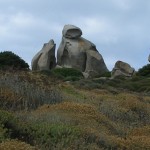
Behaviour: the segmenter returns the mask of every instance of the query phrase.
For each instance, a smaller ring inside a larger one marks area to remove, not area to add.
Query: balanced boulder
[[[67,38],[74,39],[80,37],[81,37],[82,33],[81,29],[73,25],[65,25],[63,31],[62,32],[63,36]]]
[[[82,33],[81,29],[75,26],[71,25],[65,25],[63,31],[62,30],[63,35],[61,43],[58,49],[57,56],[57,64],[60,66],[70,68],[74,68],[82,72],[87,78],[99,76],[102,74],[109,71],[108,70],[102,56],[98,51],[93,43],[81,37]]]
[[[32,66],[32,70],[50,70],[56,66],[55,50],[56,45],[53,40],[48,41],[50,42],[44,44],[42,49],[33,57],[31,65]]]
[[[128,77],[132,77],[135,71],[136,70],[129,65],[129,64],[122,61],[118,61],[116,62],[111,74],[112,76],[110,77],[115,78],[119,77],[117,76]]]

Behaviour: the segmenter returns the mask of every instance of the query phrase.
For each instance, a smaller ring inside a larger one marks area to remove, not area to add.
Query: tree
[[[0,52],[0,69],[11,69],[9,68],[14,69],[20,70],[23,69],[29,69],[29,65],[21,58],[17,55],[10,51],[3,51],[5,52]]]
[[[143,76],[150,77],[150,64],[148,64],[144,66],[138,70],[137,75],[139,76]]]

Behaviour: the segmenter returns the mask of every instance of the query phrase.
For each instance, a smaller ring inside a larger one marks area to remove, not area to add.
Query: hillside
[[[61,78],[56,77],[50,73],[41,72],[19,71],[14,72],[0,72],[0,150],[11,150],[13,149],[22,150],[100,150],[108,149],[109,150],[146,150],[150,149],[150,77],[134,77],[131,79],[115,79],[111,80],[98,78],[99,79],[82,79],[75,81],[67,81]]]

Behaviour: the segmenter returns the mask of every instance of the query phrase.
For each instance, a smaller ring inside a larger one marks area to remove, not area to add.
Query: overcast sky
[[[72,24],[77,26],[81,28],[83,33],[83,37],[95,44],[99,52],[101,53],[108,68],[111,70],[117,60],[121,60],[128,63],[137,70],[144,65],[148,64],[148,56],[150,53],[150,0],[0,0],[0,51],[8,50],[13,52],[18,55],[30,64],[33,57],[42,47],[44,43],[48,42],[50,39],[54,39],[56,46],[56,51],[61,41],[62,34],[62,30],[65,24]]]

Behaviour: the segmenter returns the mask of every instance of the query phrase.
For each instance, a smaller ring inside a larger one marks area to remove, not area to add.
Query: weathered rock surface
[[[64,37],[72,39],[76,38],[81,37],[82,33],[81,29],[73,25],[65,25],[63,29],[62,33]]]
[[[148,60],[150,63],[150,56],[149,54]]]
[[[50,42],[44,44],[42,50],[41,50],[33,57],[31,65],[32,66],[32,70],[50,70],[56,66],[55,50],[56,45],[53,40],[48,41]]]
[[[62,33],[63,33],[63,35],[61,43],[58,49],[57,56],[57,64],[63,67],[74,68],[80,70],[87,78],[89,77],[93,77],[98,76],[106,72],[108,72],[108,70],[106,66],[102,56],[97,50],[95,45],[91,42],[81,37],[82,33],[81,29],[80,29],[77,27],[70,25],[65,25],[65,26]]]
[[[128,77],[132,77],[135,71],[135,69],[133,68],[127,63],[121,61],[117,61],[112,71],[112,76],[110,77],[115,78],[117,78],[119,76]]]

